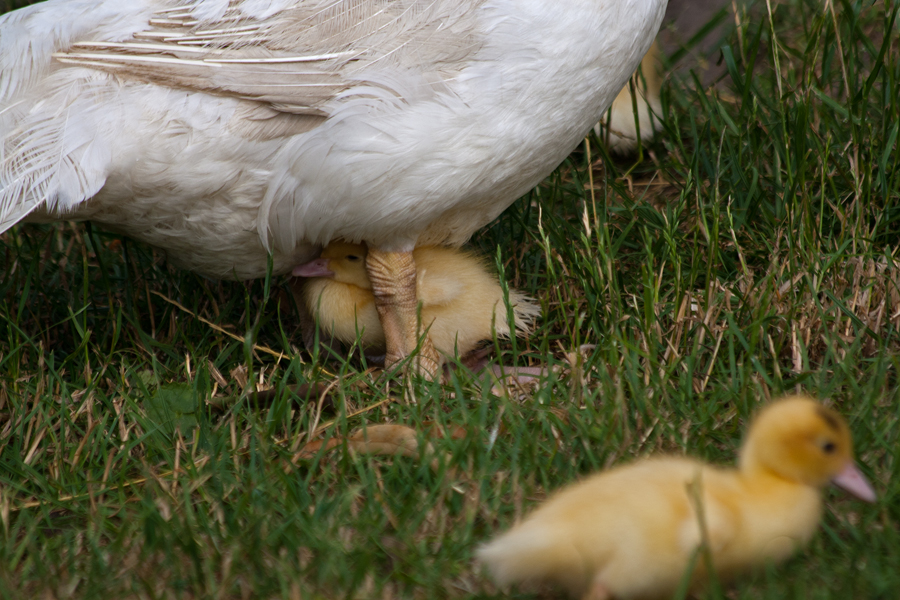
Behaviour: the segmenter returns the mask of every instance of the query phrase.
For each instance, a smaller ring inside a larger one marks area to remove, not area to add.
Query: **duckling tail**
[[[476,559],[487,568],[495,582],[501,586],[517,583],[536,583],[552,581],[563,586],[577,596],[583,590],[586,575],[582,566],[583,560],[576,548],[569,542],[560,538],[547,528],[526,527],[519,527],[480,547],[476,552]]]
[[[541,309],[535,300],[515,290],[510,290],[509,297],[509,302],[513,309],[516,333],[517,336],[524,336],[528,334],[533,330],[535,323],[541,314]]]

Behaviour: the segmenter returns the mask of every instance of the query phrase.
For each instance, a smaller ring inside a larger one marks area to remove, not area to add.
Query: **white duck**
[[[588,132],[636,68],[658,30],[667,0],[128,0],[51,0],[0,16],[0,233],[21,220],[87,219],[166,250],[173,263],[212,277],[245,279],[264,275],[270,252],[277,275],[313,258],[318,246],[337,238],[368,243],[367,263],[387,338],[389,364],[415,348],[415,267],[410,250],[417,245],[459,245],[554,169]]]

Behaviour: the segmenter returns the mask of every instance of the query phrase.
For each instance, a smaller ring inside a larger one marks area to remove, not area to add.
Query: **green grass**
[[[826,2],[791,0],[744,10],[722,53],[728,74],[711,89],[688,76],[670,78],[664,88],[664,130],[636,161],[610,160],[595,138],[579,150],[540,186],[476,236],[472,246],[496,258],[511,284],[539,299],[545,312],[538,331],[528,339],[498,344],[498,363],[559,365],[561,372],[537,388],[500,394],[457,372],[449,384],[386,382],[358,362],[304,352],[286,281],[214,282],[168,267],[159,252],[88,226],[18,227],[0,240],[0,597],[279,598],[445,598],[502,597],[472,564],[472,549],[534,506],[547,492],[603,467],[655,452],[687,452],[720,463],[732,462],[748,418],[763,401],[799,388],[829,399],[851,423],[859,459],[881,496],[871,507],[829,490],[823,526],[808,548],[784,565],[742,579],[723,593],[726,598],[897,598],[900,591],[900,384],[900,255],[900,159],[896,150],[900,120],[900,54],[896,2]],[[309,439],[341,438],[362,424],[403,423],[423,432],[461,427],[463,435],[431,435],[436,459],[355,455],[340,449],[297,460],[296,453]],[[300,382],[333,383],[336,407],[298,398],[289,387]],[[159,389],[182,403],[176,427],[160,413]],[[277,392],[265,403],[246,393],[254,384]]]

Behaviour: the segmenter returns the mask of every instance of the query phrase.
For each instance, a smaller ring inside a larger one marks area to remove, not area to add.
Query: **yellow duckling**
[[[630,84],[625,86],[616,97],[608,111],[594,129],[598,137],[608,144],[609,149],[616,154],[628,154],[636,149],[638,136],[644,142],[650,141],[656,131],[662,128],[661,116],[662,108],[660,95],[662,80],[660,76],[661,62],[658,43],[654,42],[642,60],[638,70],[633,76],[634,94]],[[637,111],[637,125],[635,118],[635,107]]]
[[[572,596],[594,600],[671,597],[705,539],[716,574],[723,578],[759,565],[783,560],[811,538],[820,520],[822,508],[820,489],[831,481],[867,501],[875,501],[875,492],[854,464],[850,432],[842,417],[806,396],[793,396],[770,405],[758,415],[741,450],[738,469],[725,469],[687,458],[661,457],[643,460],[594,475],[555,494],[523,522],[478,550],[478,557],[500,585],[526,581],[554,583],[565,588]],[[691,584],[697,587],[707,578],[703,558],[698,556]],[[698,508],[706,527],[701,527]]]
[[[502,289],[496,276],[490,273],[482,260],[472,254],[453,248],[427,246],[413,249],[413,257],[417,267],[416,292],[421,308],[422,331],[427,330],[432,344],[441,356],[466,355],[481,341],[493,337],[494,332],[501,337],[511,336]],[[328,335],[350,344],[358,338],[366,349],[384,349],[385,338],[366,266],[367,248],[363,245],[334,241],[324,249],[320,258],[295,268],[292,273],[296,276],[309,278],[301,292],[303,303]],[[509,299],[513,308],[516,333],[527,333],[541,310],[532,300],[517,292],[510,291]]]

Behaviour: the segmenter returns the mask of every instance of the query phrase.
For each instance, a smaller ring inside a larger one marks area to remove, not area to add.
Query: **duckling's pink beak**
[[[832,479],[832,483],[851,493],[858,498],[871,503],[876,501],[876,494],[872,486],[855,464],[851,460],[842,472]]]
[[[297,277],[305,277],[309,278],[314,277],[329,277],[334,276],[335,273],[329,269],[329,259],[323,258],[319,258],[305,264],[293,268],[292,274]]]

